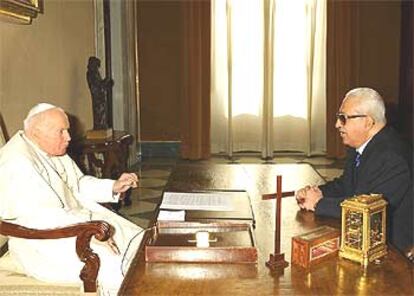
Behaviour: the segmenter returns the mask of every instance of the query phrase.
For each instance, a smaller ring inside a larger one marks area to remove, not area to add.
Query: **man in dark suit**
[[[345,145],[349,147],[343,174],[339,178],[320,186],[307,186],[297,191],[296,198],[301,209],[313,211],[318,215],[340,217],[341,213],[340,203],[346,198],[361,194],[380,193],[389,203],[387,208],[388,226],[388,240],[401,251],[407,255],[413,247],[413,199],[412,166],[412,149],[403,142],[391,127],[386,126],[385,109],[383,99],[375,90],[368,88],[356,88],[347,93],[337,114],[336,126]]]

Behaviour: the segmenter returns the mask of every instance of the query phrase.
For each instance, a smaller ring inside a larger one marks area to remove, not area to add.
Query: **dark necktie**
[[[361,155],[358,151],[356,154],[355,161],[355,167],[358,168],[360,164],[361,160]]]

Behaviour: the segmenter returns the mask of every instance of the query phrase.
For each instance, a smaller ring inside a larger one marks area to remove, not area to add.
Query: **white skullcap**
[[[32,117],[38,114],[46,111],[51,109],[58,108],[58,107],[52,104],[46,103],[40,103],[36,105],[35,105],[28,113],[24,121],[24,127],[25,129],[28,127],[29,121]]]
[[[34,116],[35,115],[48,110],[50,109],[57,108],[56,106],[48,103],[40,103],[36,105],[29,111],[29,112],[26,118],[26,120]]]

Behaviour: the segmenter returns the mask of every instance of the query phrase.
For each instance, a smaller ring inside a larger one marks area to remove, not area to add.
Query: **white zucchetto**
[[[51,109],[58,108],[58,107],[52,104],[48,103],[40,103],[31,108],[26,117],[24,120],[24,126],[26,129],[29,120],[34,116],[38,114]]]

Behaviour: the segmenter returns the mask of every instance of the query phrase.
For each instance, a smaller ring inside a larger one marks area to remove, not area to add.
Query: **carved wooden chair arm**
[[[15,224],[3,221],[0,221],[0,234],[19,238],[32,239],[55,239],[72,237],[76,237],[76,251],[79,258],[85,264],[80,273],[80,277],[83,282],[85,292],[96,292],[97,287],[96,280],[100,264],[100,260],[97,254],[93,252],[90,247],[90,243],[92,236],[101,241],[105,241],[112,236],[114,230],[112,226],[104,221],[96,220],[63,227],[50,229],[32,229]]]

